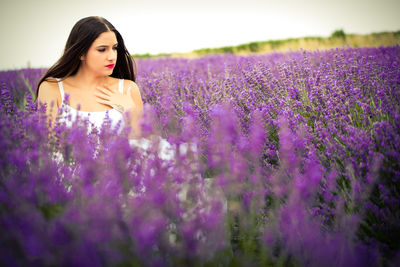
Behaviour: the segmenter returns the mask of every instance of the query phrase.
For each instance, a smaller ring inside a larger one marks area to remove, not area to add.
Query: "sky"
[[[0,0],[0,31],[1,35],[0,54],[0,70],[17,69],[29,66],[33,68],[50,68],[61,56],[70,32],[75,23],[82,18],[90,16],[101,16],[107,19],[121,34],[130,54],[188,52],[196,49],[238,45],[250,42],[312,36],[327,37],[337,29],[342,29],[347,33],[369,34],[367,33],[400,30],[399,0],[245,0],[91,0]]]

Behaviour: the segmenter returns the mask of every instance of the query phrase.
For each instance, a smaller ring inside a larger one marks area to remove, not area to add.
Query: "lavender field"
[[[147,151],[131,145],[127,137],[128,130],[119,135],[105,123],[101,131],[87,135],[84,122],[78,120],[71,130],[60,122],[55,125],[55,136],[48,135],[43,107],[37,108],[33,98],[37,83],[45,69],[26,69],[0,72],[0,265],[5,266],[395,266],[400,263],[400,84],[400,46],[391,47],[302,51],[253,56],[223,55],[204,56],[198,59],[159,58],[138,60],[138,81],[145,107],[142,129],[145,138],[152,141]],[[168,141],[169,150],[160,153],[156,135]]]

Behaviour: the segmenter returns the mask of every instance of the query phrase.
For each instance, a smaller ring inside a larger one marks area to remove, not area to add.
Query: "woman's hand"
[[[96,92],[94,94],[96,97],[96,101],[110,106],[128,116],[124,116],[125,122],[132,127],[132,129],[129,135],[129,138],[134,139],[139,138],[141,134],[141,130],[140,126],[139,121],[142,115],[143,109],[143,104],[140,93],[140,90],[137,86],[133,81],[127,80],[127,88],[125,93],[120,93],[117,89],[112,89],[108,86],[104,85],[104,87],[98,87]]]
[[[122,113],[135,107],[135,104],[132,98],[130,93],[131,89],[132,88],[128,87],[125,93],[120,93],[117,89],[113,89],[106,85],[103,85],[103,87],[97,86],[97,91],[93,94],[97,97],[96,102],[108,105]]]

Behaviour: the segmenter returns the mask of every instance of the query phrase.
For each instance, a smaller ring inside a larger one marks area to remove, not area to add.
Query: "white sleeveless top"
[[[105,111],[90,112],[84,111],[80,111],[64,103],[64,99],[65,95],[63,86],[62,82],[59,78],[55,78],[57,79],[61,95],[61,104],[58,109],[61,122],[65,122],[66,126],[71,127],[73,122],[78,116],[83,119],[87,118],[89,122],[88,129],[89,134],[94,126],[99,130],[107,117],[107,115],[111,123],[111,127],[119,127],[118,132],[122,132],[121,131],[125,125],[122,113],[114,109],[110,109]],[[118,88],[119,92],[123,93],[123,79],[119,79],[119,84]],[[70,114],[71,116],[71,120],[67,119]]]

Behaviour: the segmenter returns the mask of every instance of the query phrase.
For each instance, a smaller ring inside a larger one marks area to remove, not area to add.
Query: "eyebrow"
[[[97,46],[97,48],[104,47],[109,47],[106,45],[99,45],[101,46]],[[114,45],[114,46],[119,44],[117,43],[115,44]]]

